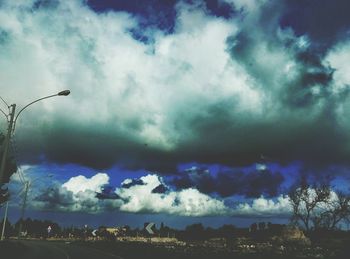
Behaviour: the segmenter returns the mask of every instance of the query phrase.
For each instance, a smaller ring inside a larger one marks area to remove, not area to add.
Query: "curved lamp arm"
[[[70,90],[66,90],[62,91],[56,94],[40,98],[28,104],[21,109],[16,116],[14,120],[13,126],[14,124],[12,132],[14,132],[17,120],[19,116],[22,112],[24,110],[29,106],[39,101],[53,97],[58,96],[66,96],[70,94]]]

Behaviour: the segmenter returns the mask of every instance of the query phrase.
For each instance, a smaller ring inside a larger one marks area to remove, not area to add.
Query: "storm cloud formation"
[[[276,197],[280,192],[280,187],[284,179],[282,175],[278,172],[274,173],[266,169],[247,172],[239,171],[226,171],[220,172],[216,175],[211,174],[208,169],[194,167],[183,172],[181,176],[174,177],[170,182],[178,189],[191,188],[195,188],[203,193],[210,194],[218,194],[222,197],[227,197],[235,195],[241,195],[250,198],[258,198],[262,195],[266,197]]]
[[[115,189],[115,199],[98,198],[95,193],[103,193],[103,186],[108,184],[109,178],[106,174],[100,173],[90,178],[86,178],[82,176],[73,177],[62,185],[56,185],[48,189],[32,199],[31,204],[34,208],[41,210],[48,210],[72,212],[100,213],[107,211],[119,210],[127,212],[138,213],[163,213],[187,216],[197,216],[220,215],[229,213],[230,209],[224,205],[223,201],[212,198],[194,189],[188,189],[178,192],[170,191],[162,194],[152,191],[162,184],[162,179],[155,175],[149,175],[145,176],[140,179],[144,184],[118,188]],[[126,183],[132,179],[126,179]]]
[[[124,202],[115,194],[115,199],[106,198],[95,194],[103,194],[104,186],[108,184],[110,178],[105,174],[99,173],[89,179],[82,175],[73,177],[62,185],[57,183],[38,194],[31,197],[30,202],[32,207],[38,210],[58,211],[69,212],[82,212],[95,214],[107,211],[114,211]]]
[[[349,163],[349,98],[350,70],[345,57],[350,56],[349,19],[344,13],[349,4],[345,1],[308,1],[302,4],[298,1],[226,0],[221,2],[232,7],[227,15],[218,8],[214,10],[208,1],[171,1],[170,20],[163,27],[145,22],[143,14],[132,16],[122,8],[96,11],[90,1],[43,1],[6,1],[1,1],[0,16],[0,88],[2,97],[21,106],[36,98],[68,88],[72,91],[71,96],[36,104],[21,117],[16,131],[22,159],[30,163],[45,161],[60,163],[76,163],[100,169],[105,169],[117,164],[133,169],[145,169],[162,173],[175,172],[177,164],[191,161],[238,166],[254,163],[264,154],[283,164],[298,161],[317,166]],[[234,175],[222,174],[210,180],[236,182],[257,181],[257,188],[268,196],[277,193],[273,185],[271,192],[259,187],[260,178],[252,172],[251,177],[239,173]],[[216,191],[203,180],[195,184],[191,180],[189,185],[201,186],[204,193]],[[340,10],[339,19],[329,19],[326,10]],[[152,41],[134,37],[141,27]],[[278,185],[280,178],[265,171],[265,177]],[[220,196],[233,194],[220,185]],[[245,194],[254,197],[258,195],[247,190]],[[315,25],[320,20],[324,26]]]

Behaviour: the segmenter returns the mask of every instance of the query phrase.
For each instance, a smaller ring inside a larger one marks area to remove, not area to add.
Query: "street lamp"
[[[3,152],[1,160],[0,175],[0,191],[2,190],[2,186],[4,182],[4,176],[7,156],[10,140],[14,132],[17,120],[19,115],[29,106],[39,101],[53,97],[58,96],[67,96],[70,94],[70,90],[65,90],[59,92],[56,94],[43,97],[35,100],[31,102],[22,108],[15,117],[16,104],[8,105],[6,101],[0,96],[0,98],[5,104],[9,110],[9,114],[7,114],[0,108],[0,112],[5,116],[8,123],[7,133],[4,140],[3,145]],[[0,239],[3,240],[4,233],[8,207],[8,200],[7,202],[5,212],[4,221],[1,235]],[[27,197],[27,193],[29,186],[29,182],[26,182],[26,195]],[[25,207],[26,197],[22,208],[22,215],[23,215]]]
[[[43,97],[33,101],[28,104],[21,109],[15,117],[15,114],[16,104],[11,104],[13,105],[8,106],[6,102],[1,98],[8,107],[9,109],[9,114],[7,115],[2,111],[6,117],[6,118],[11,117],[8,121],[7,135],[6,136],[3,144],[4,146],[1,163],[0,172],[0,189],[4,181],[4,174],[7,156],[10,140],[13,133],[15,129],[16,123],[19,116],[27,107],[39,101],[53,97],[58,96],[67,96],[71,93],[70,92],[69,90],[64,90],[56,94]]]
[[[56,94],[40,98],[28,104],[21,109],[16,116],[14,120],[13,127],[12,133],[13,132],[14,132],[16,124],[18,117],[22,112],[24,110],[29,106],[39,101],[53,97],[58,96],[68,96],[70,94],[70,90],[65,90],[63,91],[62,91]]]

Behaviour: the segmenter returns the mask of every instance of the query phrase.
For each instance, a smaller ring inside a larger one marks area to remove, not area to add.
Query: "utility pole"
[[[5,227],[6,225],[7,219],[8,207],[9,201],[7,201],[6,204],[5,213],[3,221],[2,231],[1,235],[1,239],[0,239],[1,241],[4,240]]]
[[[7,134],[4,141],[4,148],[1,162],[0,173],[0,187],[4,182],[6,165],[7,159],[7,155],[11,138],[13,129],[14,119],[15,114],[16,104],[12,104],[10,107],[12,108],[9,115],[10,117],[10,118],[7,130]]]
[[[26,180],[25,185],[24,199],[23,202],[21,212],[20,222],[18,234],[18,239],[20,239],[20,237],[22,230],[24,214],[27,200],[27,196],[29,188],[29,181],[27,181]]]

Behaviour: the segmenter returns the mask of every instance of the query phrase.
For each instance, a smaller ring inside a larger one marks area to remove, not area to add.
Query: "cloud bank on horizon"
[[[198,217],[205,216],[259,216],[268,217],[272,215],[275,217],[289,217],[291,210],[288,197],[281,195],[275,199],[267,199],[262,196],[258,198],[254,199],[250,202],[242,201],[234,206],[227,205],[223,199],[215,198],[201,192],[194,188],[188,188],[178,191],[171,190],[165,183],[163,178],[154,174],[149,174],[137,180],[127,179],[122,183],[120,187],[113,190],[117,197],[101,199],[95,194],[102,192],[104,187],[109,184],[109,178],[107,174],[103,173],[99,173],[90,178],[87,178],[81,175],[73,177],[63,184],[57,184],[47,189],[43,192],[37,193],[30,196],[29,201],[30,206],[37,210],[61,211],[66,212],[82,212],[96,214],[108,211],[115,211],[119,210],[124,212],[146,214],[168,214],[180,216]],[[156,191],[160,186],[165,186],[164,191]],[[132,182],[135,184],[126,186],[124,185]]]
[[[347,63],[350,47],[349,32],[350,18],[345,12],[348,2],[344,0],[315,2],[249,0],[197,1],[170,1],[168,5],[153,1],[155,6],[165,7],[157,12],[150,8],[148,17],[114,6],[97,9],[97,1],[13,1],[5,0],[0,2],[0,87],[2,97],[21,106],[35,98],[67,88],[71,89],[72,95],[66,98],[38,103],[20,118],[17,134],[22,160],[34,164],[43,161],[58,163],[76,163],[98,169],[105,169],[117,164],[133,169],[145,169],[162,173],[173,172],[178,164],[193,161],[200,163],[216,163],[232,166],[248,165],[255,162],[263,154],[273,158],[278,164],[299,161],[313,166],[348,165],[349,143],[349,67]],[[160,17],[164,8],[171,18]]]

